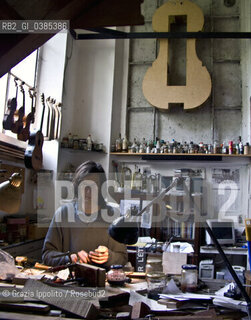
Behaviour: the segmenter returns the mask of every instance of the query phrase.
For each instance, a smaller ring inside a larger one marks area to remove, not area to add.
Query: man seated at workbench
[[[127,261],[127,253],[126,246],[117,242],[110,237],[108,233],[109,222],[104,221],[103,217],[106,215],[113,215],[112,208],[108,207],[101,193],[102,184],[106,181],[105,173],[102,166],[92,161],[86,161],[79,166],[76,170],[73,182],[75,197],[74,201],[57,209],[52,220],[44,242],[42,253],[43,262],[47,265],[54,266],[65,264],[69,262],[77,262],[88,263],[108,269],[111,265],[116,264],[124,265]],[[63,254],[69,251],[69,256]]]

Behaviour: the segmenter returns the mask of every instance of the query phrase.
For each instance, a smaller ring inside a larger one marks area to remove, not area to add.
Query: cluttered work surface
[[[6,256],[6,261],[0,261],[0,276],[2,280],[0,284],[0,319],[54,319],[64,317],[64,319],[80,318],[89,319],[196,319],[247,319],[246,304],[242,299],[236,300],[223,296],[224,291],[229,290],[233,284],[229,283],[224,289],[219,290],[225,283],[217,281],[208,286],[201,286],[196,293],[181,292],[179,285],[179,277],[168,277],[165,287],[149,299],[149,286],[144,273],[126,273],[125,281],[116,286],[107,282],[105,269],[89,265],[77,263],[59,267],[48,267],[37,263],[31,268],[26,267],[18,269],[14,263],[11,256]]]

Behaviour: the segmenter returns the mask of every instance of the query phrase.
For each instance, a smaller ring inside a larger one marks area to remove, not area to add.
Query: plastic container
[[[193,292],[197,291],[198,275],[197,266],[192,264],[184,264],[186,265],[182,265],[181,280],[181,290],[184,292]]]

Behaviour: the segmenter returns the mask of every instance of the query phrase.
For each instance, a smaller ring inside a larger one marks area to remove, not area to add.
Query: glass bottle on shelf
[[[116,150],[116,152],[121,152],[122,150],[122,146],[121,133],[119,133],[119,136],[116,140],[115,146]]]
[[[87,138],[87,150],[90,151],[92,150],[92,141],[90,133]]]
[[[222,147],[222,154],[227,154],[227,150],[228,152],[227,147],[224,141],[223,140]]]
[[[147,146],[146,140],[144,137],[142,140],[142,144],[145,151]]]
[[[239,142],[238,140],[239,148],[239,154],[243,154],[244,153],[244,149],[243,144],[241,140],[241,136],[239,136]]]
[[[151,153],[151,149],[150,142],[148,142],[147,145],[146,149],[146,153]]]
[[[160,153],[160,142],[159,138],[156,138],[156,144],[155,149],[155,153]]]
[[[174,139],[173,138],[170,144],[170,153],[176,153],[176,143]]]
[[[71,131],[68,135],[68,146],[69,148],[73,148],[73,137],[71,133]]]
[[[189,145],[189,153],[191,154],[195,153],[194,146],[193,142],[191,141]]]
[[[239,154],[239,143],[236,143],[235,148],[235,154]]]
[[[137,148],[136,139],[135,137],[133,143],[131,147],[131,151],[132,153],[136,153],[137,152]]]
[[[189,146],[186,141],[185,141],[183,145],[183,151],[184,153],[188,153],[189,149]]]
[[[122,144],[122,152],[128,152],[128,141],[126,135],[125,136],[123,139]]]

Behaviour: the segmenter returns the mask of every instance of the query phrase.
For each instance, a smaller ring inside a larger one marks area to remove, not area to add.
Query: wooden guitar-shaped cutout
[[[11,130],[14,134],[15,133],[19,134],[23,128],[23,120],[25,113],[25,92],[23,87],[24,83],[23,81],[20,86],[20,89],[23,95],[23,103],[22,107],[19,108],[18,111],[16,111],[18,118],[14,123],[12,126]]]
[[[16,110],[17,106],[18,85],[17,80],[19,79],[15,78],[14,80],[16,88],[16,97],[13,98],[8,100],[7,107],[8,105],[8,112],[4,114],[3,125],[3,129],[7,130],[11,130],[12,127],[14,123],[14,114]]]
[[[25,118],[25,122],[24,120],[25,125],[24,127],[18,135],[18,139],[23,141],[27,141],[29,139],[30,133],[30,126],[34,121],[35,109],[34,105],[34,101],[36,96],[36,91],[35,93],[34,88],[30,89],[29,88],[29,93],[31,100],[31,112]],[[30,91],[34,91],[33,93]]]
[[[43,106],[41,120],[40,130],[34,133],[31,133],[29,139],[29,144],[25,152],[24,162],[26,167],[32,169],[36,170],[36,171],[41,169],[42,168],[43,158],[42,149],[44,138],[42,132],[44,116],[45,111],[45,107],[44,94],[42,94],[41,97],[42,104]]]
[[[163,109],[168,109],[170,103],[184,103],[184,109],[191,109],[200,106],[209,96],[211,92],[211,78],[206,68],[198,58],[196,52],[196,46],[195,39],[186,39],[186,85],[178,86],[172,86],[168,84],[168,69],[169,59],[168,54],[169,50],[168,43],[168,39],[160,39],[160,45],[158,57],[147,71],[144,78],[142,87],[145,98],[154,106]],[[154,31],[159,32],[170,32],[170,19],[176,16],[186,16],[187,26],[187,32],[196,32],[202,29],[204,22],[204,17],[200,8],[195,4],[187,0],[170,0],[157,9],[153,17],[152,23]]]

